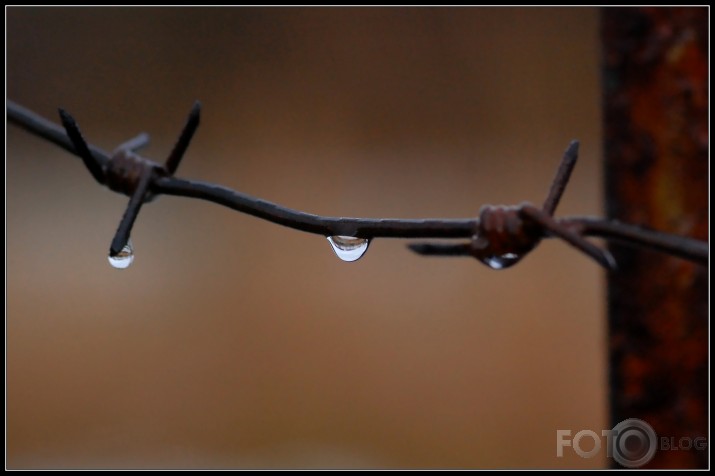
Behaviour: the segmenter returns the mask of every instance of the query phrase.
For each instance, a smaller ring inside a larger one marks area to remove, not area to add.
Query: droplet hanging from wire
[[[134,259],[134,251],[133,246],[131,240],[129,240],[119,253],[115,255],[110,254],[108,257],[108,260],[111,266],[118,269],[124,269],[129,267],[133,263]]]
[[[333,236],[327,237],[335,254],[342,260],[348,262],[352,262],[361,258],[368,248],[370,240],[365,238],[361,238],[337,235]]]

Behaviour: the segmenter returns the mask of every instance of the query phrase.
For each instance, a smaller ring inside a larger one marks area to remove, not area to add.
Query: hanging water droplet
[[[342,260],[348,262],[356,261],[363,256],[369,245],[369,239],[363,238],[359,238],[348,236],[331,236],[327,238],[337,256]]]
[[[117,255],[109,255],[108,258],[110,265],[118,269],[124,269],[130,266],[134,259],[134,254],[133,245],[130,239],[127,243]]]
[[[492,268],[497,270],[502,269],[509,267],[517,262],[521,259],[521,256],[514,253],[504,253],[506,254],[485,257],[480,259],[483,263]]]

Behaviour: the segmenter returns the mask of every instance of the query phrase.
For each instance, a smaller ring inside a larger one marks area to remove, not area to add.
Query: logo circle
[[[638,468],[648,463],[655,455],[657,448],[657,436],[653,428],[643,420],[631,418],[622,421],[613,428],[613,436],[610,440],[611,444],[611,454],[614,460],[621,465],[627,468]]]

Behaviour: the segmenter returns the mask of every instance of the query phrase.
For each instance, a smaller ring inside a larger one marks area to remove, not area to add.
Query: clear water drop
[[[506,254],[492,256],[481,258],[482,262],[491,268],[496,270],[503,269],[509,267],[517,262],[521,259],[521,256],[513,253],[504,253]]]
[[[108,260],[111,266],[118,269],[124,269],[130,266],[134,260],[134,254],[133,245],[130,239],[127,243],[117,255],[112,256],[111,253],[108,257]]]
[[[359,238],[348,236],[331,236],[327,238],[337,256],[342,260],[348,262],[352,262],[357,260],[363,256],[369,245],[369,239],[363,238]]]

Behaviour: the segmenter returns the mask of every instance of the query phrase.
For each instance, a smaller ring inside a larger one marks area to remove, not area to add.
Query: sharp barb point
[[[165,164],[166,169],[169,175],[173,175],[176,171],[187,149],[194,134],[200,123],[200,117],[201,103],[197,100],[192,107],[185,125],[172,151]]]
[[[550,188],[548,195],[543,205],[542,210],[548,214],[553,215],[562,197],[578,158],[579,140],[572,140],[564,153],[560,164]]]
[[[81,133],[73,117],[63,109],[58,109],[61,120],[68,137],[73,145],[75,152],[83,161],[85,165],[97,182],[101,184],[105,184],[105,173],[101,163],[94,157]]]

